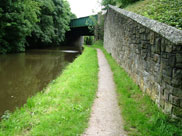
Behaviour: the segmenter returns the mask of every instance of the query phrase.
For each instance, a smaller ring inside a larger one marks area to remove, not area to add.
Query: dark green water
[[[26,103],[27,98],[32,96],[34,95],[39,91],[46,87],[48,83],[56,78],[67,65],[75,59],[78,54],[76,51],[68,50],[64,50],[67,48],[63,48],[61,49],[51,49],[35,50],[31,50],[25,53],[13,54],[4,55],[0,55],[0,116],[2,116],[6,110],[13,111],[14,111],[16,107],[20,107],[24,104]]]

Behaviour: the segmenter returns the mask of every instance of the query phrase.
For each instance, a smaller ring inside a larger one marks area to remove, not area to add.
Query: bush
[[[84,39],[84,44],[87,45],[92,45],[94,42],[94,36],[85,36]]]

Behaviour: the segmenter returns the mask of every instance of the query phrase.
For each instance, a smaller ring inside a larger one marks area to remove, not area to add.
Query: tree
[[[65,34],[69,29],[70,18],[75,16],[71,12],[69,4],[66,0],[10,0],[1,0],[0,3],[0,53],[18,52],[25,51],[25,45],[33,46],[35,45],[46,46],[58,45],[64,40]]]
[[[65,0],[36,0],[39,1],[41,4],[41,13],[39,17],[40,18],[40,22],[36,24],[32,33],[32,35],[33,36],[29,37],[29,44],[32,45],[46,46],[59,45],[62,40],[63,42],[65,35],[66,31],[70,30],[69,29],[69,25],[71,16],[72,15],[70,9],[69,3]]]
[[[53,40],[53,41],[55,45],[58,45],[65,39],[65,35],[66,31],[70,30],[69,24],[72,16],[73,15],[70,10],[71,10],[68,2],[63,0],[53,0],[55,5],[55,11],[56,15],[54,15],[54,24],[55,32],[55,36]]]
[[[30,35],[33,28],[33,27],[38,20],[37,16],[39,13],[39,3],[32,0],[15,0],[17,1],[9,0],[1,0],[0,5],[0,53],[15,52],[24,51],[24,49],[26,41],[26,36]]]
[[[78,17],[73,13],[71,13],[71,19],[76,19]]]

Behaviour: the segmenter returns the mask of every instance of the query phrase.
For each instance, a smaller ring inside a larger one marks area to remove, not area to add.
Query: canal
[[[48,49],[34,50],[30,50],[25,53],[12,54],[4,55],[0,55],[0,118],[4,113],[6,110],[13,111],[17,108],[15,107],[20,107],[24,105],[26,103],[27,99],[28,98],[34,95],[39,91],[43,90],[46,86],[60,74],[64,68],[78,56],[78,52],[72,48],[64,47],[62,47],[58,49]]]

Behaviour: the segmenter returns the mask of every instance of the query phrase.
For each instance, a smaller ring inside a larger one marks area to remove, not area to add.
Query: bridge
[[[70,24],[71,32],[71,33],[75,33],[76,35],[85,36],[89,36],[94,35],[94,32],[93,31],[89,29],[89,27],[93,27],[94,26],[96,22],[98,17],[97,15],[92,15],[94,16],[88,16],[80,18],[74,19],[72,19]]]
[[[83,36],[93,36],[94,34],[94,30],[91,30],[90,27],[93,27],[96,23],[98,19],[98,15],[94,15],[92,16],[88,16],[80,18],[74,19],[71,20],[70,25],[70,32],[69,30],[66,34],[65,43],[67,45],[73,46],[77,46],[79,51],[81,52],[81,50],[83,43]]]

